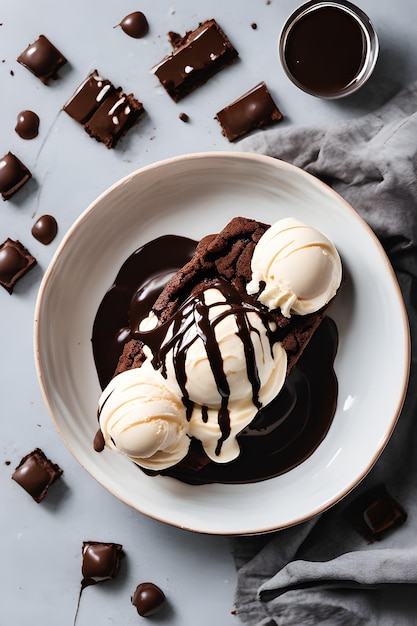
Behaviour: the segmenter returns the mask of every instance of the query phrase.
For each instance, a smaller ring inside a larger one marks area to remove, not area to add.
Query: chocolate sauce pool
[[[180,464],[161,473],[191,484],[219,483],[242,483],[259,481],[279,475],[298,465],[312,454],[327,433],[335,413],[338,387],[333,365],[337,349],[338,337],[336,326],[331,319],[325,318],[313,337],[275,400],[259,412],[255,419],[238,437],[241,453],[237,459],[227,464],[209,463],[197,471],[186,469]],[[95,362],[100,383],[103,389],[112,377],[125,343],[137,335],[134,330],[149,311],[168,279],[194,255],[196,241],[179,236],[167,235],[146,244],[131,255],[122,266],[113,284],[102,300],[94,322],[92,341]],[[194,439],[190,448],[198,453],[202,445]],[[155,473],[145,470],[150,476]]]

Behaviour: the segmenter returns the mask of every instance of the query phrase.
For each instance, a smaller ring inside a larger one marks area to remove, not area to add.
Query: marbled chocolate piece
[[[24,246],[19,241],[8,238],[0,246],[0,283],[11,295],[18,280],[32,268],[36,264],[36,260]]]
[[[216,73],[231,63],[238,57],[238,53],[215,20],[211,19],[206,21],[193,31],[188,32],[182,39],[175,33],[169,33],[171,42],[175,47],[173,53],[165,57],[156,65],[151,70],[157,77],[172,99],[176,102],[204,83]]]
[[[110,81],[100,76],[97,70],[93,70],[81,84],[70,99],[64,106],[63,109],[67,114],[79,123],[84,124],[92,115],[109,95],[115,91],[114,87]]]
[[[252,131],[269,125],[282,119],[282,114],[275,103],[265,83],[261,82],[249,91],[217,113],[216,118],[222,126],[222,133],[230,142]]]
[[[3,200],[7,200],[12,197],[14,193],[20,189],[31,177],[31,173],[23,163],[12,153],[10,151],[0,159],[0,190]]]
[[[104,143],[107,148],[113,148],[119,140],[135,123],[144,110],[142,103],[135,99],[133,95],[124,93],[119,89],[111,93],[85,124],[85,129],[89,135],[98,141]]]
[[[146,582],[138,585],[131,599],[132,603],[136,608],[139,615],[146,617],[150,616],[159,611],[164,607],[166,600],[165,594],[163,592],[158,586],[150,582]]]
[[[49,460],[41,449],[37,448],[23,458],[12,475],[12,479],[14,480],[29,493],[34,500],[39,503],[44,499],[49,488],[62,474],[63,470],[56,464]]]
[[[58,78],[58,70],[68,61],[62,54],[44,35],[40,35],[38,39],[21,53],[17,59],[18,62],[25,67],[45,84],[48,84],[49,80]]]

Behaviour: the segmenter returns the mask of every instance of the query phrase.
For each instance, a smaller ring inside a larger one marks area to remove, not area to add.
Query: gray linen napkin
[[[241,142],[239,149],[264,153],[293,163],[324,180],[349,201],[371,226],[385,247],[396,272],[409,315],[413,345],[410,384],[405,404],[393,436],[373,469],[357,488],[341,502],[322,515],[297,526],[266,536],[233,539],[232,544],[238,571],[236,610],[241,620],[254,626],[355,625],[403,626],[417,623],[417,382],[416,374],[417,294],[417,81],[400,93],[376,112],[357,119],[314,128],[273,129],[259,133]],[[406,522],[386,533],[380,540],[370,544],[356,531],[346,518],[346,507],[361,493],[382,482],[409,514]]]

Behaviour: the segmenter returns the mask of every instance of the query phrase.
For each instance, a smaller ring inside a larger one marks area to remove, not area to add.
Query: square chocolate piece
[[[0,283],[11,295],[18,280],[32,268],[36,264],[36,260],[24,246],[18,241],[9,238],[0,245]]]
[[[93,541],[85,541],[82,547],[82,566],[83,586],[85,586],[111,579],[118,575],[120,564],[120,560],[123,555],[122,549],[122,545],[114,543],[105,543]]]
[[[41,449],[37,448],[23,458],[12,475],[12,479],[14,480],[29,493],[34,500],[39,503],[44,499],[49,488],[63,473],[62,469],[47,458]]]
[[[261,82],[249,91],[227,106],[217,113],[216,118],[222,126],[222,133],[229,141],[233,141],[238,138],[252,131],[269,125],[282,119],[282,114],[275,103],[265,83]]]
[[[373,488],[357,497],[349,506],[346,513],[348,519],[355,528],[370,544],[376,540],[380,540],[385,532],[404,523],[407,518],[407,514],[403,508],[387,491],[385,487],[381,485]]]
[[[38,39],[21,53],[17,59],[18,62],[25,67],[45,84],[48,84],[48,80],[58,78],[58,70],[68,61],[62,54],[44,35],[40,35]]]
[[[144,110],[142,103],[135,99],[132,94],[124,94],[120,88],[110,93],[85,124],[85,129],[90,136],[105,144],[108,149],[113,148],[121,137],[132,127]]]
[[[215,20],[211,19],[206,21],[193,31],[188,32],[182,38],[175,33],[175,37],[170,33],[170,39],[175,48],[171,55],[167,55],[156,65],[151,70],[157,77],[172,99],[176,102],[204,83],[215,74],[226,66],[230,64],[238,57],[238,53]]]
[[[100,76],[95,69],[81,84],[70,99],[64,106],[63,109],[68,115],[81,124],[87,122],[109,94],[114,92],[114,88],[110,81]]]
[[[0,159],[0,190],[3,200],[7,200],[12,197],[14,193],[20,189],[31,177],[31,173],[27,168],[15,155],[9,152]]]

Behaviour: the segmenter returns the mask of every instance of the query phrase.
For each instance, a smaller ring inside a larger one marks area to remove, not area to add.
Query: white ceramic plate
[[[63,240],[42,282],[35,314],[35,356],[41,389],[59,433],[79,463],[101,484],[127,504],[152,518],[193,531],[217,534],[254,534],[279,529],[301,522],[333,505],[351,490],[372,467],[390,437],[403,402],[409,372],[409,336],[407,319],[399,288],[389,262],[380,244],[358,214],[330,188],[301,170],[269,157],[228,152],[186,155],[149,166],[123,179],[99,197],[78,219]],[[127,459],[111,451],[93,452],[92,441],[97,428],[96,411],[100,390],[93,360],[91,342],[93,321],[99,304],[125,259],[142,244],[162,234],[178,234],[198,238],[220,230],[232,217],[240,215],[271,223],[285,216],[294,216],[324,231],[336,243],[349,278],[331,312],[339,328],[340,343],[335,365],[339,383],[338,409],[328,435],[312,456],[296,468],[279,477],[254,484],[190,486],[167,477],[148,478]]]

